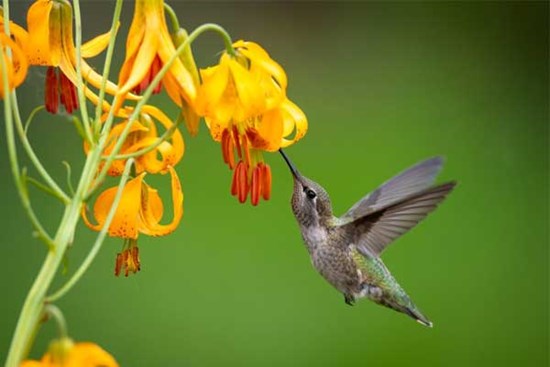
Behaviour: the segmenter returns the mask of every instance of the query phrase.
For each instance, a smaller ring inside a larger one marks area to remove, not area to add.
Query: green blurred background
[[[67,318],[71,335],[77,340],[93,340],[111,352],[123,366],[187,365],[192,366],[483,366],[548,366],[548,2],[424,3],[247,3],[177,1],[172,3],[188,31],[205,22],[221,23],[235,39],[257,40],[285,69],[289,77],[289,96],[307,113],[311,129],[300,143],[286,150],[304,174],[322,183],[331,195],[336,213],[342,213],[365,193],[406,167],[426,157],[443,154],[448,159],[440,180],[459,179],[460,185],[437,212],[391,247],[383,256],[388,267],[435,326],[430,330],[395,312],[364,301],[351,308],[312,268],[290,208],[291,178],[279,155],[265,155],[274,173],[273,199],[256,207],[238,204],[229,194],[230,173],[223,164],[219,145],[212,142],[204,126],[196,139],[186,137],[187,153],[178,168],[185,194],[185,217],[179,229],[168,238],[139,237],[143,271],[126,279],[113,277],[114,260],[122,242],[109,238],[97,260],[76,288],[58,303]],[[0,355],[4,359],[21,305],[45,254],[45,247],[33,239],[10,176],[2,132],[0,170],[6,174],[0,181],[1,258]],[[63,159],[69,161],[76,173],[83,162],[80,142],[67,119],[40,114],[29,132],[38,152],[58,180],[64,181]],[[83,3],[85,40],[107,29],[113,3],[88,1]],[[42,102],[43,69],[34,69],[19,94],[24,115]],[[215,64],[223,43],[212,33],[200,38],[194,48],[200,66]],[[90,248],[95,235],[81,224],[67,267],[72,273]],[[49,229],[55,230],[62,208],[37,192],[32,201]],[[53,323],[46,324],[39,336],[31,356],[40,357],[55,331]],[[11,7],[15,19],[21,22],[29,2],[17,1]],[[156,99],[171,117],[178,110],[164,98]],[[127,27],[132,14],[131,4],[126,4],[122,26]],[[168,176],[152,180],[167,187]],[[120,38],[119,59],[123,57],[123,42]],[[60,275],[55,288],[67,277]]]

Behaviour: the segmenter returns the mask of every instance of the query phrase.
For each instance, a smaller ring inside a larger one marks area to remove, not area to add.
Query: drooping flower
[[[47,352],[43,356],[41,360],[26,360],[21,363],[19,367],[110,367],[119,367],[113,356],[94,343],[87,342],[75,343],[70,339],[65,337],[55,340],[51,342]]]
[[[126,46],[126,56],[119,75],[119,104],[123,100],[128,92],[133,91],[141,94],[150,84],[163,65],[167,63],[176,52],[176,48],[167,26],[164,11],[164,0],[136,0],[133,20],[129,30]],[[198,125],[198,118],[193,110],[198,84],[198,78],[195,63],[184,62],[185,58],[176,58],[169,70],[163,77],[162,82],[172,100],[178,105],[185,107],[186,121],[192,133],[196,132],[196,125]],[[174,39],[178,42],[182,40],[182,35],[175,34]],[[160,92],[160,85],[156,87],[155,92]],[[192,56],[188,47],[187,54]]]
[[[257,205],[259,198],[269,199],[271,188],[271,174],[268,166],[263,160],[262,151],[272,152],[292,144],[303,137],[307,129],[307,120],[302,110],[286,97],[287,78],[284,70],[256,43],[240,41],[233,44],[236,56],[225,53],[221,56],[219,65],[201,70],[202,84],[197,96],[196,107],[198,113],[203,116],[214,140],[220,142],[224,161],[234,171],[231,192],[241,203],[245,202],[250,192],[252,205]],[[234,158],[237,151],[238,161]]]
[[[161,110],[151,105],[144,105],[138,121],[134,121],[126,138],[119,152],[120,155],[129,154],[145,149],[159,142],[160,137],[156,122],[157,121],[162,125],[165,130],[173,130],[171,136],[146,153],[135,158],[135,171],[138,175],[143,172],[152,173],[166,173],[169,166],[174,166],[180,161],[183,156],[184,150],[184,142],[180,131],[174,126],[177,122],[172,122]],[[119,137],[130,122],[128,119],[132,111],[129,107],[119,110],[120,116],[125,117],[126,120],[114,126],[110,131],[107,140],[109,143],[103,153],[104,158],[111,154]],[[108,174],[112,176],[118,176],[122,174],[126,162],[125,158],[113,161],[108,170]],[[86,154],[90,150],[86,141],[84,147]]]
[[[9,37],[5,33],[0,33],[0,53],[4,60],[4,64],[6,68],[6,72],[8,85],[8,91],[4,91],[4,82],[3,77],[4,73],[0,64],[0,99],[4,98],[5,93],[10,91],[19,86],[24,80],[27,74],[28,64],[25,55],[19,46]],[[8,58],[8,48],[11,49],[12,56]]]
[[[23,49],[30,65],[37,65],[48,66],[45,89],[46,109],[53,113],[57,112],[59,103],[65,106],[66,110],[70,113],[78,107],[75,86],[77,82],[76,63],[77,65],[76,52],[73,39],[73,26],[72,5],[66,0],[36,0],[29,9],[27,15],[28,31],[12,22],[10,24],[11,31],[18,45]],[[97,55],[106,48],[112,33],[108,32],[92,39],[81,46],[81,58],[89,58]],[[81,59],[81,68],[83,79],[90,85],[96,88],[101,88],[102,78],[88,63]],[[88,86],[84,86],[85,95],[93,104],[98,104],[98,97]],[[106,92],[113,95],[117,92],[118,88],[114,83],[107,81],[106,86]],[[110,107],[105,101],[102,108],[106,110]]]
[[[123,270],[126,274],[139,271],[140,265],[137,244],[139,233],[151,236],[163,236],[172,233],[177,227],[183,215],[183,194],[178,176],[172,167],[167,167],[171,177],[173,215],[171,223],[165,224],[160,224],[164,211],[164,207],[157,190],[148,185],[144,180],[146,173],[142,173],[135,178],[127,182],[123,190],[120,201],[108,230],[109,236],[123,238],[125,242],[123,250],[117,257],[115,269],[115,274],[119,275]],[[117,187],[111,187],[99,195],[94,204],[93,212],[97,225],[89,221],[85,208],[83,212],[83,218],[86,225],[96,231],[101,231],[116,196]]]

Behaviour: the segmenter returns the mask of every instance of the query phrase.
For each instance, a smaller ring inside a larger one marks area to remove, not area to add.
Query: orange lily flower
[[[94,343],[87,342],[75,343],[70,338],[62,338],[53,341],[50,345],[47,352],[43,356],[41,360],[26,360],[21,363],[19,367],[95,367],[99,366],[110,367],[118,367],[118,363],[110,354]]]
[[[251,42],[239,41],[233,44],[236,52],[236,57],[225,53],[221,56],[219,65],[201,70],[202,84],[197,97],[196,106],[198,113],[203,116],[214,140],[221,142],[224,161],[234,171],[231,192],[244,204],[250,192],[252,205],[257,205],[260,197],[269,199],[271,187],[271,174],[268,165],[264,163],[261,151],[272,152],[292,144],[302,138],[307,130],[307,119],[299,107],[286,98],[287,79],[283,69],[258,45]],[[234,150],[236,150],[239,161],[235,162]]]
[[[136,273],[140,268],[140,264],[137,243],[137,239],[140,233],[151,236],[162,236],[172,233],[177,227],[183,215],[183,194],[178,176],[172,167],[167,167],[171,177],[173,217],[169,224],[160,224],[163,214],[164,208],[158,192],[147,184],[144,180],[146,173],[142,173],[127,183],[123,190],[121,198],[113,219],[108,229],[108,234],[113,237],[119,237],[126,240],[123,251],[117,255],[115,270],[115,275],[119,275],[121,271],[125,271],[126,276],[131,272]],[[116,195],[117,187],[111,187],[99,195],[94,205],[93,211],[97,224],[92,223],[87,219],[86,210],[83,210],[83,218],[86,225],[93,230],[101,231]]]
[[[126,47],[126,56],[119,75],[120,95],[120,105],[129,91],[140,93],[147,88],[161,68],[174,55],[176,50],[173,39],[168,30],[165,18],[163,0],[136,0],[133,20],[129,30]],[[192,55],[189,47],[181,58],[177,58],[163,78],[162,82],[172,100],[178,105],[185,107],[184,112],[187,123],[192,133],[196,133],[199,118],[193,114],[192,108],[196,95],[198,83],[198,76],[194,62],[186,62]],[[177,42],[183,42],[186,36],[177,31],[173,38]],[[160,92],[160,84],[156,87],[155,92]]]
[[[75,86],[77,82],[76,66],[77,62],[73,36],[73,26],[72,5],[66,0],[37,0],[30,7],[27,14],[28,31],[14,23],[9,23],[16,41],[24,51],[30,64],[48,66],[45,87],[45,103],[48,112],[57,113],[59,102],[64,105],[69,114],[78,107]],[[84,59],[99,55],[107,46],[112,33],[108,32],[93,39],[82,45],[81,55]],[[82,59],[81,64],[82,75],[87,83],[97,88],[101,87],[102,77],[88,64]],[[94,104],[98,104],[98,96],[85,85],[84,90],[86,95]],[[118,91],[117,85],[107,80],[106,87],[106,92],[113,95]],[[110,106],[104,101],[103,109],[107,110]],[[62,73],[56,72],[58,66]]]
[[[27,60],[21,48],[9,37],[5,33],[0,33],[0,47],[1,57],[3,57],[8,81],[8,91],[4,91],[4,87],[3,72],[0,67],[0,98],[3,99],[6,92],[8,92],[19,86],[23,82],[26,77],[28,66]],[[9,59],[7,52],[8,47],[12,51],[12,55]]]
[[[150,105],[143,106],[139,121],[134,121],[128,135],[118,154],[130,154],[146,148],[158,142],[160,138],[158,132],[155,120],[159,122],[167,130],[173,128],[176,122],[172,122],[160,109]],[[143,172],[154,173],[167,173],[169,166],[174,166],[180,161],[183,156],[184,150],[184,141],[181,132],[176,127],[171,136],[149,152],[135,158],[135,171],[137,175]],[[114,126],[111,130],[107,139],[110,143],[105,149],[103,155],[105,157],[109,156],[112,152],[116,143],[122,132],[130,122],[127,120]],[[127,160],[114,160],[108,170],[108,174],[112,176],[118,176],[122,174]],[[131,109],[126,108],[118,111],[120,115],[126,117],[131,114]],[[89,145],[85,142],[84,149],[87,154],[89,150]]]

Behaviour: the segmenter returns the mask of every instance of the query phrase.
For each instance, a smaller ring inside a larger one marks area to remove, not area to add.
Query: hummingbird
[[[430,158],[415,165],[392,178],[362,198],[340,217],[334,217],[329,195],[322,186],[301,174],[281,148],[280,152],[289,167],[294,179],[294,184],[291,205],[313,265],[318,272],[334,287],[343,294],[345,303],[352,306],[356,300],[366,297],[372,301],[407,315],[425,326],[432,327],[432,323],[416,306],[379,257],[389,244],[411,229],[437,207],[455,187],[455,181],[434,185],[435,178],[442,168],[443,161],[441,157]]]

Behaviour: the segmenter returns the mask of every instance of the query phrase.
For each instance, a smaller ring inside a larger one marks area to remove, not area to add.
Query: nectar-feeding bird
[[[343,294],[347,304],[352,305],[358,299],[366,297],[376,303],[406,314],[425,326],[432,327],[432,322],[420,312],[407,294],[391,274],[380,257],[385,248],[396,239],[411,229],[437,207],[453,189],[456,184],[455,180],[434,186],[435,179],[442,167],[444,161],[440,156],[422,161],[394,177],[361,199],[340,217],[334,217],[330,199],[325,189],[315,182],[301,175],[283,151],[279,150],[290,169],[294,179],[294,187],[291,203],[293,212],[297,220],[313,265],[328,282]]]

